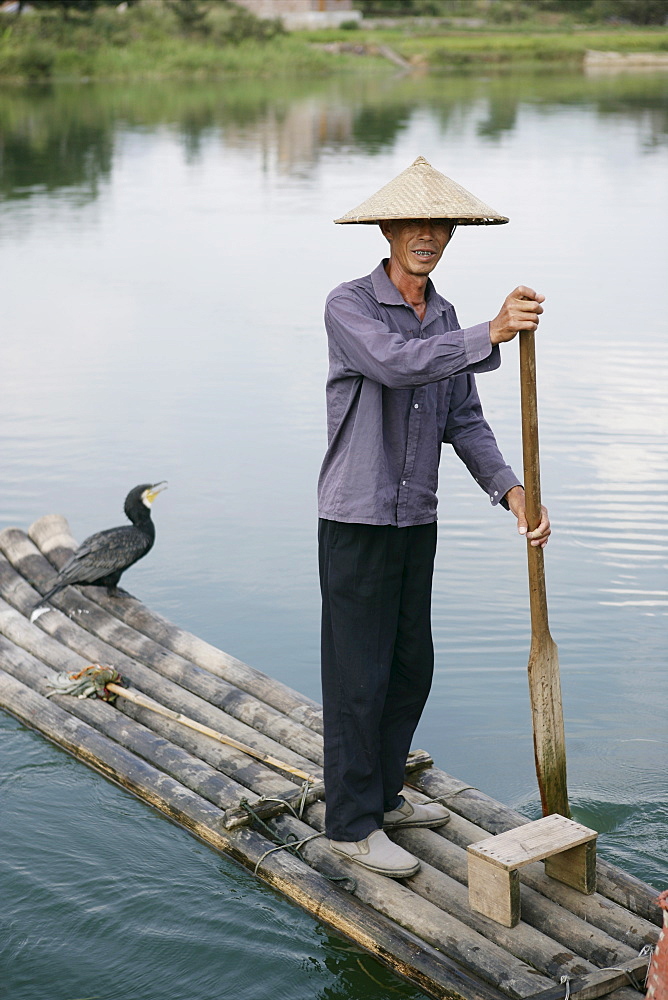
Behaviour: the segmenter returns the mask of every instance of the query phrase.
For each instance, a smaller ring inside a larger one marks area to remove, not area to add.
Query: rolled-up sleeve
[[[499,449],[494,434],[484,417],[473,375],[464,375],[454,380],[444,437],[444,441],[452,445],[457,455],[464,463],[475,480],[488,495],[493,506],[500,503],[509,489],[520,484],[514,472],[506,463]]]
[[[466,329],[456,329],[423,339],[419,337],[405,337],[402,333],[392,330],[384,321],[369,314],[352,292],[344,292],[329,297],[325,317],[332,350],[337,354],[346,375],[360,374],[390,388],[413,388],[437,382],[457,374],[490,371],[500,367],[500,349],[490,343],[488,322]],[[416,318],[415,327],[420,326]]]

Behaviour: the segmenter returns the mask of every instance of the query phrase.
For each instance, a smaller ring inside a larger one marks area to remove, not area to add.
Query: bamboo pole
[[[80,625],[78,619],[99,615],[105,617],[103,612],[77,592],[75,609],[85,613],[76,615],[76,621],[56,610],[42,616],[35,623],[39,630],[55,637],[66,646],[92,662],[110,663],[137,688],[175,711],[185,709],[191,717],[263,752],[319,777],[321,773],[308,759],[243,723],[120,651]],[[12,569],[6,559],[0,557],[0,584],[8,602],[27,615],[35,601],[35,590]],[[6,552],[8,540],[17,544],[26,544],[34,548],[29,540],[14,529],[5,529],[0,535],[0,543]],[[42,556],[35,549],[35,558],[43,560]],[[66,594],[62,601],[64,607],[68,607]],[[61,595],[57,595],[56,602],[61,603]]]
[[[407,829],[393,831],[390,836],[422,860],[420,871],[406,882],[413,892],[432,903],[510,954],[554,980],[564,976],[584,975],[595,971],[597,964],[585,958],[570,942],[564,948],[564,943],[548,936],[542,927],[528,925],[524,920],[511,929],[470,910],[466,885],[443,868],[452,866],[453,857],[461,856],[465,876],[466,866],[465,852],[448,843],[436,831]],[[634,959],[638,953],[608,938],[609,947],[600,950],[597,956],[611,962]],[[306,811],[307,822],[318,831],[324,826],[324,805],[317,803]],[[579,944],[587,944],[585,924],[564,913],[564,920],[571,919],[572,924],[582,923],[582,933],[576,937]],[[461,876],[462,871],[457,857],[456,874]],[[411,915],[411,903],[406,903],[407,917]]]
[[[661,910],[654,904],[658,890],[597,856],[597,895],[586,896],[545,876],[539,891],[576,912],[580,912],[595,923],[600,917],[600,895],[615,902],[624,910],[636,914],[650,923],[662,925]],[[429,797],[443,801],[450,809],[478,826],[478,834],[468,842],[483,838],[485,833],[497,834],[530,822],[527,817],[438,768],[431,768],[408,778],[410,785]],[[521,882],[532,866],[521,869],[520,877]],[[449,838],[449,823],[443,830]]]
[[[162,750],[165,740],[174,745],[171,749],[183,748],[189,760],[198,759],[233,779],[234,785],[242,788],[242,792],[226,804],[226,824],[229,829],[248,824],[249,814],[237,805],[241,798],[247,797],[253,800],[256,813],[266,819],[285,809],[280,800],[294,807],[316,801],[324,796],[324,785],[312,775],[309,789],[306,795],[290,781],[248,760],[246,754],[250,752],[262,762],[265,755],[257,755],[253,749],[238,741],[218,740],[222,745],[246,747],[246,751],[223,755],[210,739],[211,727],[202,727],[198,724],[185,728],[179,721],[180,713],[167,710],[158,713],[151,708],[156,702],[127,694],[127,689],[121,688],[121,703],[117,702],[111,714],[115,717],[120,714],[139,723],[142,729],[163,737],[156,744],[147,739],[142,755],[154,762],[154,757],[146,755]],[[0,632],[22,649],[38,657],[46,669],[51,668],[55,671],[73,673],[90,666],[90,662],[48,635],[0,598]],[[409,755],[405,769],[409,774],[433,765],[433,760],[424,750],[414,750]],[[3,574],[0,556],[0,579],[6,587],[11,584],[11,571],[5,562]],[[80,716],[79,707],[93,703],[74,699],[71,711]],[[120,721],[117,726],[120,736],[114,732],[114,738],[122,742],[126,734]],[[11,590],[16,598],[21,581],[17,576]],[[167,754],[164,766],[169,774],[171,757]],[[203,787],[187,785],[206,797]],[[99,722],[106,733],[113,723]],[[29,674],[19,676],[22,681],[31,683]],[[299,776],[299,769],[288,769],[288,774]],[[179,780],[189,781],[179,776]]]
[[[152,805],[215,849],[225,853],[252,870],[259,864],[258,876],[334,931],[353,941],[399,975],[407,979],[435,1000],[503,1000],[501,992],[441,953],[411,931],[376,912],[286,850],[267,854],[275,845],[263,836],[248,828],[231,832],[224,828],[224,814],[220,809],[115,743],[0,669],[0,706],[130,792]],[[540,988],[540,976],[535,984]]]
[[[187,660],[179,654],[168,650],[153,639],[122,622],[73,588],[56,596],[50,605],[72,612],[75,608],[86,612],[77,614],[77,621],[84,628],[131,657],[138,660],[224,711],[239,721],[260,731],[303,756],[320,764],[322,759],[322,739],[311,730],[225,680]],[[53,575],[51,566],[28,537],[16,529],[7,529],[0,533],[0,547],[18,571],[24,570],[31,584],[42,590],[48,587]],[[108,598],[113,606],[123,598]],[[101,588],[85,588],[89,592],[96,592]]]
[[[569,983],[571,1000],[594,1000],[602,996],[613,998],[625,994],[637,1000],[637,993],[628,989],[621,989],[634,977],[639,984],[643,984],[646,976],[648,963],[648,956],[639,956],[624,963],[623,968],[605,968],[575,979]],[[563,986],[558,986],[539,994],[532,1000],[563,1000],[564,994]]]
[[[543,548],[527,543],[532,638],[528,666],[528,673],[532,712],[535,761],[543,815],[558,813],[570,818],[566,779],[566,754],[559,669],[558,650],[549,632]],[[524,470],[527,521],[529,530],[534,530],[541,521],[541,506],[535,352],[535,336],[533,331],[520,331],[520,368]]]
[[[120,686],[108,685],[109,689],[140,711],[123,713],[183,749],[234,778],[262,797],[268,796],[272,799],[257,806],[258,814],[265,818],[278,814],[284,807],[276,798],[293,805],[313,802],[324,796],[324,785],[314,774],[289,764],[271,754],[266,754],[209,726],[202,724],[139,693]],[[91,664],[62,645],[0,599],[0,630],[14,642],[44,660],[57,671],[75,672]],[[293,784],[276,786],[275,771],[253,774],[247,766],[230,766],[230,760],[211,753],[210,739],[232,748],[294,778],[309,782],[309,789],[305,796],[302,789],[296,791]],[[227,803],[226,823],[230,829],[249,823],[248,812],[235,806],[243,795]],[[407,762],[407,773],[433,765],[434,762],[425,751],[412,751]],[[0,556],[0,579],[6,587],[10,584],[11,570]],[[204,736],[204,741],[183,739],[183,725]],[[15,600],[21,591],[21,582],[19,577],[11,588]],[[156,714],[173,724],[156,724]],[[29,602],[31,598],[24,594],[24,602]],[[126,707],[117,704],[116,711]]]
[[[318,734],[322,734],[322,710],[318,703],[186,631],[149,609],[132,597],[110,598],[102,588],[86,587],[84,593],[114,616],[173,652],[230,683]],[[77,547],[65,518],[60,515],[46,515],[32,525],[27,534],[58,570]]]
[[[580,915],[573,914],[569,909],[542,895],[531,886],[529,881],[523,881],[521,889],[521,905],[522,925],[530,925],[555,942],[591,963],[594,967],[609,966],[634,958],[645,944],[653,944],[656,938],[654,925],[646,923],[645,932],[632,934],[633,924],[626,913],[626,925],[622,932],[626,931],[622,939],[600,928]],[[446,838],[445,831],[406,830],[393,832],[392,837],[402,846],[457,882],[463,892],[468,881],[466,848],[450,836]],[[456,826],[468,824],[453,814],[450,822]],[[472,916],[481,921],[486,919],[470,911]],[[468,901],[461,895],[462,900],[468,905]],[[514,934],[515,928],[507,933]]]
[[[132,690],[113,682],[105,684],[105,690],[118,697],[126,699],[134,704],[177,722],[197,732],[256,759],[269,767],[298,778],[313,785],[317,782],[316,777],[279,759],[258,750],[185,716],[184,714],[166,707],[140,692]],[[0,634],[0,648],[7,653],[7,643]],[[228,799],[221,807],[227,808],[233,803]],[[99,666],[99,664],[86,664],[83,669],[92,666]],[[205,765],[210,772],[214,770]],[[84,700],[76,697],[76,701]]]
[[[321,837],[306,844],[300,850],[310,865],[326,875],[339,877],[346,874],[354,880],[353,894],[361,901],[412,932],[464,967],[497,987],[507,996],[516,999],[529,997],[553,985],[553,981],[522,960],[515,957],[435,904],[413,892],[411,888],[413,877],[400,882],[364,869],[334,854]],[[271,825],[284,839],[290,834],[299,839],[309,836],[320,824],[308,825],[287,814],[271,820]],[[310,819],[316,806],[306,813]]]
[[[297,790],[293,780],[268,769],[252,758],[232,748],[227,748],[176,723],[126,702],[120,701],[113,710],[125,721],[138,722],[157,736],[214,768],[245,789],[245,798],[254,799],[258,796],[287,796]],[[79,670],[90,664],[90,660],[81,656],[30,622],[18,611],[0,598],[0,632],[23,651],[26,662],[33,662],[32,657],[57,672]],[[0,581],[8,582],[2,571],[4,562],[0,556]],[[86,703],[73,698],[74,705]],[[70,709],[76,715],[76,707]]]
[[[259,797],[245,787],[194,756],[160,738],[157,734],[121,713],[113,706],[97,698],[79,698],[51,692],[50,688],[56,673],[41,661],[14,644],[4,635],[0,635],[0,653],[3,669],[17,680],[53,701],[62,709],[98,731],[222,809],[227,810],[239,804],[244,798],[254,805]]]

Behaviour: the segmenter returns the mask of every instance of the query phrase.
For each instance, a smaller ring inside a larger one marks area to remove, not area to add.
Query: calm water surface
[[[334,227],[330,222],[422,155],[512,219],[508,227],[460,229],[435,275],[438,289],[456,304],[463,326],[492,317],[515,284],[528,283],[548,296],[538,345],[543,491],[556,527],[546,559],[552,631],[560,650],[572,804],[577,818],[599,829],[602,854],[660,888],[668,887],[668,697],[665,656],[668,597],[665,284],[667,215],[668,76],[380,79],[284,84],[104,86],[0,92],[0,261],[3,331],[0,341],[0,525],[26,526],[46,512],[62,512],[78,538],[121,521],[123,495],[139,481],[170,480],[156,505],[157,547],[126,578],[128,587],[157,611],[313,697],[319,697],[315,482],[324,447],[325,344],[321,319],[324,296],[333,285],[371,270],[383,254],[383,241],[373,227]],[[2,978],[9,1000],[213,1000],[220,997],[349,1000],[421,996],[230,863],[6,715],[1,717]],[[526,672],[529,635],[524,544],[451,454],[443,455],[440,534],[434,601],[437,671],[432,698],[416,739],[443,768],[494,796],[537,815]],[[485,408],[509,462],[521,471],[516,347],[505,347],[503,368],[478,380]]]

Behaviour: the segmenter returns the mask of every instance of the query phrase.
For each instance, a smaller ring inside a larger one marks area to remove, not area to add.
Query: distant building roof
[[[353,8],[352,0],[235,0],[239,5],[244,7],[260,18],[280,18],[287,29],[296,28],[311,28],[336,26],[343,21],[361,19],[361,13]]]

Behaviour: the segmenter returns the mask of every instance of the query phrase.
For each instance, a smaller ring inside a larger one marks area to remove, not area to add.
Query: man
[[[378,223],[391,253],[369,276],[340,285],[328,296],[325,317],[329,343],[330,370],[327,385],[328,446],[319,481],[319,554],[322,597],[322,668],[325,754],[326,830],[333,851],[365,867],[393,877],[407,877],[420,868],[417,859],[390,840],[384,830],[410,826],[433,827],[446,823],[450,815],[440,803],[412,804],[401,796],[406,757],[429,691],[433,669],[430,605],[435,548],[438,463],[442,441],[450,443],[493,503],[510,508],[531,545],[545,545],[551,529],[545,508],[538,528],[527,532],[523,487],[501,455],[480,407],[473,373],[495,370],[500,365],[499,343],[512,340],[519,330],[536,330],[545,297],[522,285],[508,296],[495,319],[461,331],[453,307],[437,294],[429,278],[459,224],[491,224],[509,221],[420,159],[338,223]]]

